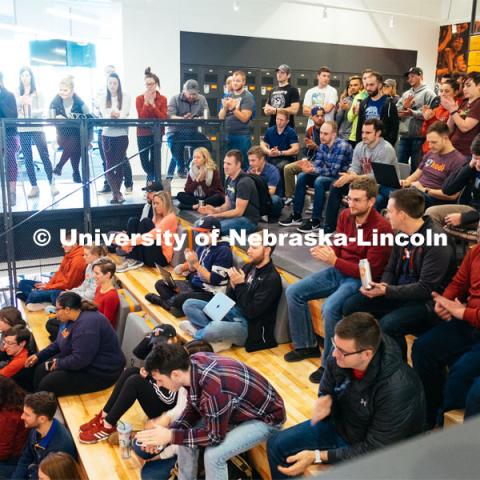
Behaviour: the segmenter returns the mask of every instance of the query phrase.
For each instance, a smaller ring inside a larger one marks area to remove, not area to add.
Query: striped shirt
[[[280,427],[286,420],[285,408],[282,398],[265,378],[240,361],[220,356],[215,354],[202,352],[191,356],[191,384],[189,391],[188,404],[182,415],[172,426],[172,443],[191,447],[217,445],[221,443],[230,429],[242,423],[252,420],[260,420],[270,425]],[[203,420],[202,425],[198,423]]]
[[[335,178],[339,177],[339,173],[347,171],[352,161],[352,155],[353,151],[351,146],[347,141],[337,138],[330,149],[327,144],[321,144],[318,149],[314,161],[315,173],[321,176]]]

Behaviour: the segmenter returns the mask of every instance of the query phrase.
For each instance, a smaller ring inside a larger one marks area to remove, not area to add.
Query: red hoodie
[[[84,280],[86,265],[83,255],[84,255],[84,250],[82,246],[75,246],[70,252],[65,254],[58,270],[50,279],[45,288],[48,290],[68,290],[79,286]]]
[[[355,218],[350,212],[349,208],[342,211],[338,219],[336,232],[344,234],[350,239],[356,239],[352,243],[349,239],[347,246],[333,246],[337,259],[334,266],[336,268],[345,275],[356,278],[360,278],[358,263],[360,259],[368,259],[371,268],[372,278],[375,281],[379,281],[388,261],[392,248],[389,246],[367,246],[357,245],[357,228]],[[371,242],[374,228],[378,235],[385,233],[393,233],[390,223],[375,210],[372,208],[368,217],[365,223],[359,226],[363,231],[363,242]]]
[[[451,282],[445,290],[443,296],[451,300],[457,298],[462,302],[468,304],[463,316],[463,320],[465,320],[474,327],[480,329],[480,245],[469,250],[462,263],[458,271]]]

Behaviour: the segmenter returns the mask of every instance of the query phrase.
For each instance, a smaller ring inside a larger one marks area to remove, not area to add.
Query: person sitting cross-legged
[[[323,269],[289,286],[286,291],[290,332],[294,349],[286,354],[284,358],[286,362],[296,362],[311,357],[320,357],[319,350],[310,312],[308,302],[315,299],[326,298],[321,309],[325,332],[323,359],[322,363],[325,364],[331,349],[331,341],[335,326],[341,318],[343,305],[348,298],[357,292],[361,285],[359,263],[360,259],[367,259],[370,264],[373,281],[379,279],[387,263],[392,247],[378,245],[366,246],[365,243],[371,242],[374,232],[379,234],[392,233],[390,224],[373,208],[378,191],[377,183],[369,177],[358,177],[350,185],[348,197],[349,207],[340,214],[337,226],[337,235],[345,240],[336,245],[334,237],[333,246],[317,246],[310,249],[314,259],[323,262]],[[318,382],[317,377],[321,375],[321,368],[312,374],[311,380]],[[359,242],[359,231],[363,237],[363,243]]]
[[[186,248],[185,253],[186,262],[175,267],[175,273],[187,276],[186,280],[176,280],[176,291],[163,280],[157,281],[155,285],[158,294],[150,293],[145,296],[147,300],[169,311],[179,318],[184,314],[182,307],[187,299],[192,299],[208,301],[218,292],[225,292],[228,281],[228,271],[233,265],[233,258],[231,249],[227,241],[218,236],[221,227],[219,219],[208,216],[198,221],[194,230],[201,231],[208,240],[209,244],[197,247],[196,252]]]
[[[249,236],[249,247],[247,252],[251,262],[246,264],[242,269],[232,268],[228,270],[229,282],[226,294],[237,303],[226,315],[222,320],[212,320],[203,310],[208,302],[199,300],[187,300],[184,304],[183,309],[188,319],[179,326],[184,329],[197,339],[206,341],[213,345],[216,351],[229,348],[234,344],[240,346],[245,345],[247,351],[254,351],[273,347],[277,345],[274,335],[276,312],[282,291],[281,278],[271,259],[274,247],[263,245],[261,234],[257,233]]]
[[[326,193],[334,181],[339,178],[339,173],[347,171],[352,160],[352,147],[348,142],[337,137],[337,124],[333,121],[327,121],[320,127],[320,139],[321,143],[317,151],[314,163],[305,158],[299,164],[303,172],[298,175],[293,204],[293,212],[290,217],[279,222],[281,226],[300,225],[297,231],[306,233],[320,229],[320,222]],[[302,215],[307,187],[313,187],[315,192],[312,215],[311,219],[302,220]]]
[[[403,362],[397,344],[386,335],[382,335],[379,324],[371,314],[360,312],[345,317],[336,325],[332,353],[328,358],[311,419],[275,434],[268,440],[267,450],[272,478],[276,479],[301,476],[307,467],[313,464],[333,464],[356,457],[422,433],[425,419],[425,400],[421,383],[413,369]]]
[[[412,334],[418,336],[438,323],[438,318],[434,313],[434,303],[432,299],[432,291],[443,291],[456,271],[455,254],[452,244],[425,244],[418,246],[412,244],[413,235],[422,236],[426,241],[430,232],[432,236],[441,234],[447,240],[446,233],[427,216],[423,217],[424,207],[424,197],[418,190],[410,188],[395,191],[390,196],[387,209],[389,220],[393,229],[408,236],[408,241],[394,246],[380,283],[371,282],[371,289],[361,288],[359,292],[347,299],[343,307],[343,314],[347,315],[356,312],[369,312],[378,319],[383,331],[394,338],[400,344],[405,361],[407,357],[407,346],[404,335]]]

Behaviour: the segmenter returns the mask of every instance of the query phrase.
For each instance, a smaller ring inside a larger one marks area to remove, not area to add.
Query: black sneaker
[[[82,183],[82,180],[79,172],[74,172],[72,178],[74,183]]]
[[[312,348],[308,348],[296,349],[289,352],[283,357],[286,362],[297,362],[309,358],[320,358],[320,351],[318,347],[314,347]]]
[[[145,295],[146,300],[165,309],[169,311],[171,307],[163,298],[156,294],[150,293],[149,293]]]
[[[112,190],[108,184],[106,186],[105,183],[102,189],[97,192],[100,194],[106,194],[111,193]]]
[[[24,302],[26,302],[27,298],[27,294],[26,296],[23,292],[20,291],[17,291],[15,297],[16,295],[16,298]]]
[[[302,219],[301,215],[295,214],[291,214],[288,218],[279,221],[279,225],[284,226],[288,226],[301,225],[302,223]]]
[[[296,230],[302,233],[308,233],[319,230],[321,228],[320,221],[311,219],[308,219],[303,222]]]
[[[309,380],[313,383],[318,384],[320,383],[324,373],[324,367],[321,366],[309,376]]]

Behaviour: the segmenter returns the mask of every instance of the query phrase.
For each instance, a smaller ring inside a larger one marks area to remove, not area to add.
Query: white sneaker
[[[143,262],[132,259],[127,259],[126,261],[122,263],[119,267],[116,268],[116,272],[119,273],[123,273],[127,271],[136,269],[140,268],[144,266]]]
[[[32,312],[45,310],[46,307],[52,305],[49,303],[45,302],[43,303],[30,303],[26,304],[27,311],[28,310]]]
[[[34,198],[39,197],[40,193],[39,187],[37,186],[32,186],[32,187],[28,195],[28,198]]]
[[[198,330],[193,326],[189,320],[184,320],[179,323],[179,328],[186,333],[191,336],[194,337]]]
[[[125,194],[128,195],[133,193],[133,187],[126,187],[125,190]]]
[[[52,196],[55,196],[59,194],[60,193],[58,189],[57,188],[53,182],[50,186],[50,189]]]
[[[213,349],[215,353],[219,353],[219,352],[227,350],[231,348],[233,344],[230,342],[225,341],[221,341],[219,342],[209,342]]]

